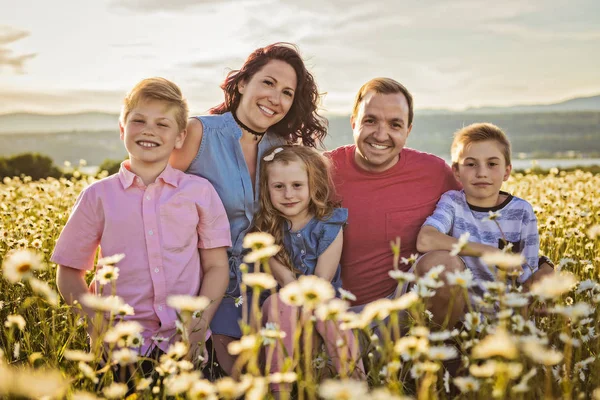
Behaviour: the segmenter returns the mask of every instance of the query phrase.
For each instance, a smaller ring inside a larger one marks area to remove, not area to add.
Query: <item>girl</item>
[[[276,43],[256,50],[248,57],[241,69],[231,71],[221,86],[225,96],[224,102],[210,110],[211,116],[195,117],[188,122],[186,138],[182,148],[173,152],[170,162],[176,168],[205,178],[214,186],[224,205],[230,224],[232,246],[228,249],[229,263],[229,287],[211,323],[213,345],[220,364],[226,373],[230,374],[235,359],[227,352],[227,344],[242,337],[239,324],[243,307],[235,307],[235,299],[240,297],[240,265],[242,261],[243,238],[251,226],[258,201],[258,169],[265,150],[275,145],[291,142],[300,142],[306,146],[314,146],[326,136],[326,121],[318,115],[319,93],[313,77],[307,70],[295,46],[283,43]]]
[[[332,283],[336,291],[341,287],[341,271],[339,261],[341,256],[343,240],[342,228],[347,220],[348,214],[347,209],[338,207],[333,201],[333,188],[328,160],[313,149],[301,146],[285,145],[268,150],[261,166],[260,199],[260,209],[257,214],[255,223],[257,230],[269,233],[275,237],[275,243],[283,246],[281,250],[270,262],[272,272],[281,287],[295,280],[298,275],[316,275]],[[277,295],[271,295],[263,306],[263,314],[268,322],[277,322],[286,335],[283,341],[289,356],[293,353],[294,334],[298,318],[291,318],[300,311],[295,307],[289,306],[276,299]],[[339,373],[342,348],[336,347],[336,341],[341,338],[345,339],[350,353],[344,357],[348,360],[357,360],[358,348],[350,331],[342,332],[330,321],[326,322],[318,321],[315,328],[324,341],[328,354],[334,360],[334,364]],[[271,372],[280,372],[279,361],[284,358],[279,354],[283,349],[276,348]],[[276,315],[271,305],[272,301],[278,301]],[[362,371],[362,363],[358,366]]]

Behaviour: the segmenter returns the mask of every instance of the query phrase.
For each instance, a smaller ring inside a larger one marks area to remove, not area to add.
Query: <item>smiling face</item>
[[[238,107],[235,111],[238,119],[250,128],[259,132],[263,132],[284,118],[292,106],[297,85],[297,78],[293,67],[287,63],[279,60],[272,60],[252,76],[248,82],[243,82],[238,85],[238,90],[242,96]]]
[[[507,165],[503,153],[502,145],[496,141],[492,140],[473,142],[466,145],[459,153],[459,157],[453,168],[455,176],[462,184],[467,200],[469,204],[481,207],[492,207],[498,205],[500,200],[499,192],[503,182],[507,180],[512,169],[511,165]]]
[[[413,126],[408,124],[409,106],[405,96],[401,93],[381,94],[370,90],[364,97],[358,109],[356,116],[351,120],[355,144],[356,144],[355,159],[358,165],[365,170],[373,172],[382,172],[392,167],[398,162],[400,153]]]
[[[307,222],[310,217],[309,213],[310,197],[308,178],[308,174],[305,166],[302,161],[298,160],[286,163],[279,161],[270,162],[267,169],[269,194],[271,202],[274,208],[283,214],[292,224],[292,229],[296,230]]]
[[[132,167],[160,166],[165,167],[174,148],[181,149],[185,136],[185,130],[181,131],[177,123],[176,109],[164,101],[151,99],[141,99],[135,107],[127,115],[124,125],[120,124],[121,137],[129,154]]]

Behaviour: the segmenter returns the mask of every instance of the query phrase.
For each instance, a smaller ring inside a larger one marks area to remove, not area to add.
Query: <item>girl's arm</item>
[[[342,251],[343,241],[343,230],[340,229],[335,239],[323,253],[319,256],[315,270],[315,275],[329,282],[332,280],[339,265]]]
[[[441,232],[432,226],[426,225],[421,228],[421,229],[418,235],[417,242],[417,250],[421,253],[425,253],[431,251],[440,250],[451,251],[454,244],[458,243],[458,239]],[[462,256],[471,256],[478,257],[487,252],[497,252],[501,250],[496,247],[484,244],[473,242],[468,242],[458,254]]]
[[[296,279],[294,272],[273,257],[271,257],[269,261],[269,265],[271,269],[272,274],[278,283],[280,287],[284,287],[291,282],[295,281]]]
[[[200,120],[196,118],[192,118],[188,120],[187,127],[187,134],[181,149],[174,149],[170,157],[169,162],[173,168],[175,168],[185,172],[188,168],[198,153],[203,135],[203,126]]]

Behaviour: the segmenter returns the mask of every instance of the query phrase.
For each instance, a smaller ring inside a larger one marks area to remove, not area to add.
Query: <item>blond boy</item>
[[[118,173],[94,183],[81,193],[57,242],[51,260],[59,265],[57,272],[57,285],[65,301],[71,305],[77,299],[82,305],[83,313],[93,322],[95,311],[80,301],[89,292],[110,296],[112,287],[102,287],[95,278],[88,289],[85,279],[85,272],[93,269],[96,252],[99,246],[103,257],[123,253],[125,258],[118,262],[119,276],[116,282],[116,294],[134,309],[134,314],[123,318],[139,322],[144,330],[142,334],[144,341],[139,350],[142,355],[162,353],[176,338],[177,311],[167,305],[167,298],[172,295],[206,296],[213,302],[205,311],[199,328],[191,332],[191,344],[203,341],[204,333],[228,284],[228,263],[226,248],[231,245],[228,220],[221,202],[212,185],[203,178],[187,175],[169,166],[168,161],[172,151],[181,147],[185,138],[188,106],[179,89],[174,83],[162,78],[151,78],[140,81],[125,98],[120,120],[120,134],[130,158],[123,162]],[[89,331],[93,340],[100,327],[90,324]],[[190,354],[198,350],[192,344]],[[100,265],[96,277],[102,271]],[[167,339],[157,342],[158,337]]]

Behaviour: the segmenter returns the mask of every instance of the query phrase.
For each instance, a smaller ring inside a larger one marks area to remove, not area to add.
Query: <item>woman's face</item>
[[[263,132],[283,119],[292,106],[297,85],[297,77],[294,68],[284,61],[272,60],[257,72],[246,82],[242,82],[238,85],[238,89],[242,96],[236,112],[237,118],[250,128],[259,132]]]

